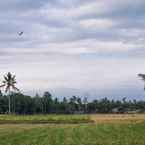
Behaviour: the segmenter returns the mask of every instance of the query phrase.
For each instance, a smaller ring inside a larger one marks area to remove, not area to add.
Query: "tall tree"
[[[19,91],[18,87],[17,89],[15,85],[17,83],[16,80],[16,76],[11,74],[9,71],[5,76],[4,74],[4,79],[2,83],[3,83],[0,87],[5,87],[5,93],[8,93],[9,99],[8,103],[9,101],[9,115],[11,112],[11,99],[10,94],[11,90],[14,90]]]
[[[44,92],[44,94],[42,98],[43,102],[43,110],[45,114],[51,113],[52,109],[51,111],[52,107],[52,102],[53,102],[51,93],[49,92]]]
[[[85,113],[87,113],[87,106],[88,102],[87,97],[84,97],[83,101]]]

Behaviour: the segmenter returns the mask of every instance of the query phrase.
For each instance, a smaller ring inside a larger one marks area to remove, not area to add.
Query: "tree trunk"
[[[8,93],[9,98],[8,103],[9,101],[9,114],[11,114],[11,101],[10,94],[10,90]]]

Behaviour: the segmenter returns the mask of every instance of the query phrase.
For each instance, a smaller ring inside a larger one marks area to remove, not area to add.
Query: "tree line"
[[[62,100],[53,97],[50,92],[46,92],[41,96],[38,94],[34,97],[22,94],[19,89],[14,85],[18,82],[16,82],[16,76],[11,74],[9,71],[7,74],[3,76],[3,80],[1,86],[0,84],[0,88],[5,88],[5,93],[3,94],[0,90],[0,114],[4,114],[9,113],[9,114],[13,113],[18,114],[53,114],[51,113],[60,114],[74,114],[105,113],[140,113],[145,112],[145,101],[137,101],[135,100],[131,101],[127,101],[125,97],[121,101],[119,100],[110,100],[106,98],[105,98],[98,100],[97,99],[90,102],[88,102],[87,98],[82,99],[79,97],[74,96],[68,99],[64,97]],[[137,76],[141,77],[144,82],[145,80],[145,74],[140,74]],[[17,91],[15,92],[12,91]]]
[[[5,95],[0,92],[0,114],[4,114],[8,113],[9,108],[8,104],[9,98],[10,96],[11,102],[11,113],[20,114],[70,114],[81,114],[102,113],[140,113],[145,112],[145,101],[127,100],[124,98],[121,100],[110,100],[106,98],[105,98],[98,100],[96,99],[92,101],[88,101],[86,97],[82,99],[79,97],[74,96],[68,99],[64,97],[63,99],[59,99],[54,97],[48,92],[45,92],[41,97],[38,93],[33,97],[19,93],[12,93],[8,95]]]

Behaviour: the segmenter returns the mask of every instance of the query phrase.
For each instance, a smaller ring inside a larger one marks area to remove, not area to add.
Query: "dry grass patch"
[[[115,122],[120,123],[130,123],[130,122],[134,123],[141,122],[145,122],[145,114],[98,114],[96,115],[90,115],[90,118],[96,123],[111,123]]]

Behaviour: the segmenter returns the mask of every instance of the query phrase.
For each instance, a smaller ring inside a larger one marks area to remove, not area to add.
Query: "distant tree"
[[[43,113],[48,114],[46,113],[51,113],[52,109],[51,111],[52,104],[53,102],[51,93],[47,92],[44,92],[44,94],[42,98],[43,106]]]
[[[35,103],[34,99],[35,97],[32,98],[31,96],[24,95],[20,93],[11,93],[13,94],[10,94],[14,96],[15,104],[14,109],[15,107],[15,113],[18,114],[34,114],[35,112]]]
[[[15,78],[16,76],[11,74],[9,71],[4,77],[4,79],[3,83],[0,87],[5,87],[5,93],[8,93],[9,97],[9,115],[11,112],[11,104],[10,91],[13,90],[19,91],[19,89],[15,87],[16,82],[17,83]]]
[[[4,96],[0,90],[0,114],[2,114],[6,112],[8,108],[7,105],[8,102],[7,97]]]
[[[69,102],[67,101],[66,97],[63,98],[63,103],[65,103],[65,104]]]
[[[81,111],[83,106],[82,103],[82,102],[81,98],[77,97],[77,105],[78,111]]]
[[[110,101],[106,98],[104,98],[100,100],[99,103],[99,112],[102,113],[110,113],[112,109],[111,106],[111,101]]]
[[[58,109],[61,109],[61,113],[66,113],[66,114],[70,113],[71,107],[69,106],[71,106],[68,102],[68,101],[66,97],[65,96],[60,104],[60,108]]]
[[[87,112],[88,106],[88,102],[87,97],[84,97],[83,102],[84,106],[84,110],[86,114]]]
[[[39,94],[37,93],[34,98],[33,100],[34,102],[34,112],[37,113],[42,113],[43,109],[43,105],[42,100]]]
[[[56,97],[53,101],[52,99],[51,106],[51,113],[59,113],[60,109],[59,111],[59,104],[60,106],[59,99]]]
[[[76,96],[73,96],[70,98],[70,102],[75,104],[77,100],[77,97]]]
[[[75,112],[77,109],[77,97],[76,96],[72,96],[69,101],[69,107],[68,105],[69,108],[68,109],[71,114],[75,113]]]

